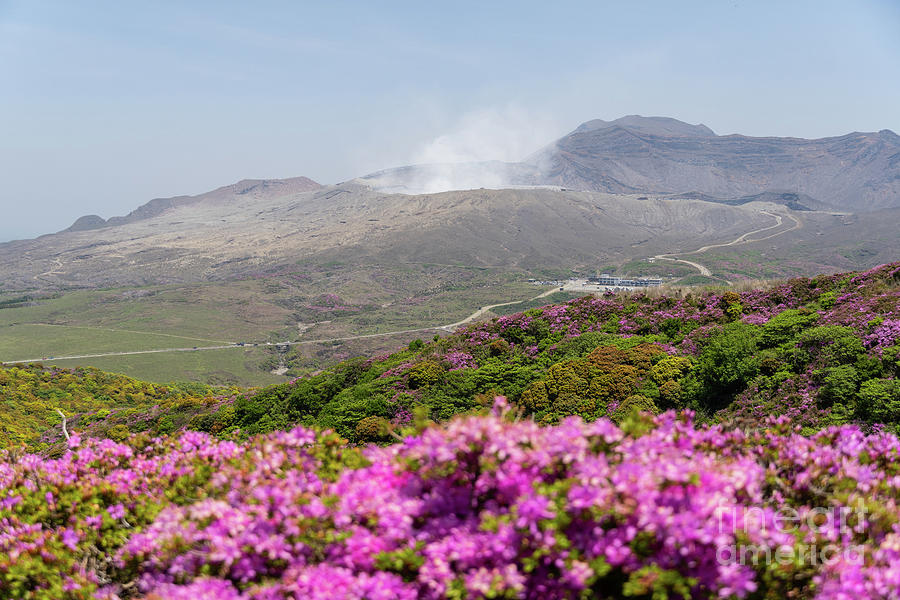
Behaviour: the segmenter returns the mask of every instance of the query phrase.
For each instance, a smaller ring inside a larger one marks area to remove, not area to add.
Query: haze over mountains
[[[805,212],[808,226],[796,243],[809,256],[828,246],[834,256],[817,269],[861,267],[897,246],[893,230],[900,214],[900,137],[891,132],[857,133],[816,140],[717,135],[705,125],[692,125],[668,118],[631,116],[612,121],[592,120],[519,163],[483,162],[447,165],[413,165],[383,171],[334,186],[323,186],[305,177],[277,180],[244,180],[204,194],[152,200],[122,217],[85,216],[60,233],[0,245],[0,276],[6,289],[158,284],[240,277],[299,260],[430,261],[479,266],[496,265],[521,269],[555,268],[616,263],[723,242],[773,221],[759,210],[774,204]],[[877,245],[864,251],[835,249],[861,235],[847,227],[864,228]],[[839,218],[837,214],[864,213],[873,217]]]

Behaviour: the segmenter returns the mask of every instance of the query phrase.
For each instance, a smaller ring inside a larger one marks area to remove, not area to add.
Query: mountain
[[[800,209],[862,211],[900,207],[900,137],[889,130],[818,139],[718,135],[705,125],[693,125],[670,118],[630,115],[613,121],[591,120],[519,163],[478,162],[461,165],[411,165],[363,176],[362,181],[380,190],[407,193],[425,193],[449,189],[494,188],[525,186],[543,186],[621,194],[650,194],[700,198],[734,204],[753,196]]]
[[[658,199],[588,192],[563,192],[545,189],[477,190],[415,195],[386,194],[355,183],[294,192],[290,186],[271,181],[251,187],[237,184],[195,197],[148,203],[125,218],[108,220],[96,229],[85,228],[100,221],[85,216],[68,230],[36,239],[0,244],[0,277],[6,290],[34,287],[81,287],[175,283],[228,279],[250,275],[302,260],[397,264],[406,261],[512,268],[557,268],[566,272],[580,264],[598,268],[600,262],[619,262],[675,249],[727,241],[749,230],[772,224],[772,218],[753,208],[735,207],[701,201]]]
[[[691,125],[672,119],[629,116],[611,122],[589,121],[525,162],[541,168],[541,183],[580,189],[618,193],[637,193],[678,194],[695,191],[718,199],[733,199],[767,193],[793,193],[808,196],[815,202],[850,211],[873,210],[900,206],[900,137],[888,130],[872,133],[850,133],[842,136],[810,140],[795,138],[717,135],[704,125]]]
[[[293,177],[295,178],[265,180],[247,179],[195,196],[183,196],[153,199],[122,217],[112,217],[108,221],[97,215],[88,215],[80,217],[65,231],[69,232],[90,230],[132,223],[159,216],[171,209],[205,203],[222,204],[237,200],[258,200],[279,197],[319,189],[322,185],[306,177]]]
[[[715,133],[709,128],[704,125],[691,125],[669,117],[644,117],[637,115],[629,115],[613,121],[605,121],[597,119],[583,123],[574,132],[584,132],[595,131],[617,127],[627,128],[632,131],[655,135],[679,135],[695,137],[715,137]]]

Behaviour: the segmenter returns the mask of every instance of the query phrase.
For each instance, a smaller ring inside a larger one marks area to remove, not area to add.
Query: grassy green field
[[[290,311],[272,303],[278,297],[267,293],[259,281],[240,281],[236,282],[171,287],[133,288],[71,292],[56,298],[40,301],[36,305],[0,310],[0,328],[19,324],[40,323],[98,328],[107,328],[155,334],[165,334],[211,341],[225,341],[229,339],[225,334],[239,336],[258,335],[260,328],[271,327],[273,323],[287,323]]]
[[[0,309],[0,362],[40,359],[49,364],[92,366],[150,381],[190,380],[216,384],[258,385],[286,379],[268,372],[273,362],[274,349],[245,347],[191,352],[176,352],[63,360],[49,357],[209,346],[242,342],[318,340],[443,325],[463,319],[482,305],[531,298],[542,291],[527,283],[521,274],[489,269],[423,264],[407,264],[387,268],[376,265],[356,266],[336,264],[313,270],[299,270],[259,279],[171,286],[75,291],[39,300],[28,305]],[[429,332],[302,346],[303,368],[314,369],[348,357],[393,349],[416,337],[431,337]]]
[[[0,356],[5,361],[22,359],[45,358],[50,356],[77,353],[84,354],[183,347],[228,343],[223,340],[218,340],[158,333],[150,333],[102,327],[67,325],[54,325],[38,323],[24,323],[4,326],[2,330],[3,334],[0,338]]]
[[[118,373],[153,382],[167,382],[175,380],[200,381],[215,385],[239,385],[258,386],[283,382],[288,378],[274,375],[258,367],[267,357],[265,350],[257,348],[230,348],[217,350],[160,353],[137,355],[116,356],[69,360],[48,360],[43,364],[63,367],[92,366],[108,372]]]

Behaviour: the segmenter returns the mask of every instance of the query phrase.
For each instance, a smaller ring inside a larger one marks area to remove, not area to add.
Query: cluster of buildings
[[[566,280],[538,280],[533,278],[528,280],[531,284],[538,285],[559,287],[560,290],[566,290],[575,292],[602,291],[619,291],[660,286],[664,280],[657,278],[642,277],[634,278],[622,278],[606,274],[601,275],[584,278],[573,278]]]
[[[607,274],[600,274],[602,275],[587,278],[587,281],[591,284],[604,286],[629,288],[634,287],[653,287],[662,285],[662,280],[657,278],[643,278],[629,279],[621,278]]]

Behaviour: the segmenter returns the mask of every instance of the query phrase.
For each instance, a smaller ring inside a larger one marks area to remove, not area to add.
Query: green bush
[[[681,386],[677,381],[669,380],[659,386],[659,395],[662,407],[666,409],[679,407],[682,399],[682,391]]]
[[[692,363],[690,359],[686,357],[676,356],[668,356],[655,364],[652,368],[650,374],[653,381],[660,385],[666,382],[679,379],[687,373],[691,369]]]
[[[855,404],[857,391],[859,384],[859,374],[853,366],[847,365],[840,365],[829,368],[824,372],[823,383],[819,391],[820,406],[830,406],[836,404],[851,406]]]
[[[156,428],[156,432],[160,435],[165,435],[173,432],[176,430],[176,426],[171,416],[167,415],[160,418],[157,422]]]
[[[815,359],[825,365],[852,364],[865,354],[865,349],[861,340],[851,328],[837,325],[825,325],[806,330],[797,336],[797,345],[793,352],[793,361],[798,370],[803,368]]]
[[[762,327],[759,343],[762,348],[772,348],[792,341],[802,331],[809,328],[819,319],[819,315],[806,309],[788,309],[774,316]]]
[[[385,418],[377,416],[368,416],[357,422],[355,429],[355,435],[357,440],[364,443],[385,441],[390,438],[389,433],[391,426],[390,422]]]
[[[759,358],[756,351],[757,347],[758,328],[744,323],[736,322],[727,325],[718,333],[711,337],[700,353],[692,373],[699,384],[700,402],[705,407],[716,409],[726,405],[734,394],[744,388],[759,370]]]
[[[900,381],[893,379],[871,379],[862,383],[858,393],[858,412],[861,417],[869,421],[896,425],[900,423]]]
[[[625,399],[613,412],[610,416],[617,423],[621,423],[636,413],[645,413],[656,414],[660,412],[652,400],[642,395],[632,395]]]
[[[380,396],[374,396],[368,388],[348,388],[336,396],[334,400],[324,407],[322,411],[316,416],[315,421],[320,427],[331,429],[343,437],[354,442],[366,441],[357,438],[356,425],[367,417],[373,416],[385,418],[389,418],[394,407],[386,400]]]
[[[107,437],[117,442],[123,442],[130,436],[130,432],[128,428],[123,424],[117,424],[110,428],[107,432]]]
[[[411,389],[416,389],[436,384],[441,380],[445,372],[443,366],[438,362],[431,360],[427,360],[416,364],[407,373],[407,383]]]

